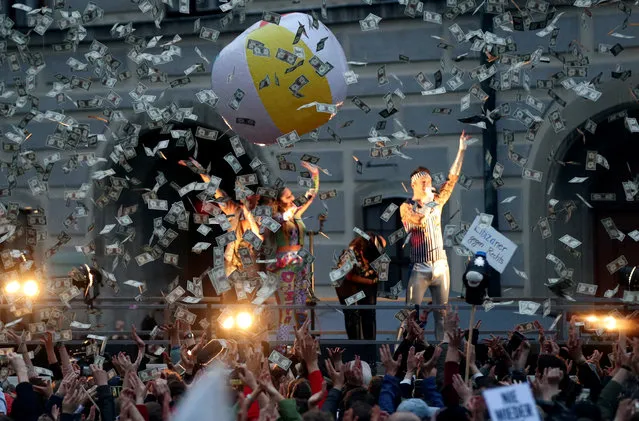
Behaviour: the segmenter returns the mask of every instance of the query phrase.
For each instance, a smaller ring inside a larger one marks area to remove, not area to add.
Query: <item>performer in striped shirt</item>
[[[468,137],[463,132],[460,137],[458,153],[454,162],[450,169],[448,179],[437,194],[433,187],[430,172],[427,168],[419,167],[411,174],[411,186],[413,190],[413,196],[400,206],[400,211],[402,222],[410,238],[411,251],[410,255],[412,267],[407,290],[406,303],[411,304],[421,304],[426,291],[429,288],[435,305],[446,304],[448,300],[450,283],[448,263],[444,247],[441,226],[441,216],[443,207],[450,197],[460,174]],[[443,325],[445,310],[438,310],[434,312],[435,322],[435,333],[438,340],[442,341],[444,332]]]

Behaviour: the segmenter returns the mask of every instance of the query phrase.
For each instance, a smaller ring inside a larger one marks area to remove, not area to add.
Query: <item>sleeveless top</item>
[[[425,225],[417,225],[406,222],[404,224],[405,229],[410,236],[410,243],[411,247],[410,254],[411,263],[421,263],[432,262],[446,258],[444,247],[441,225],[441,218],[443,205],[439,204],[429,209],[424,205],[421,205],[412,199],[408,199],[405,203],[419,211],[424,210],[426,214]]]

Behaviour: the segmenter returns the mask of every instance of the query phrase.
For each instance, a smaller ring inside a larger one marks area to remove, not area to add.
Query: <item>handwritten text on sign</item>
[[[480,217],[477,216],[468,230],[461,243],[472,252],[483,251],[486,253],[488,263],[496,270],[502,273],[512,257],[517,247],[517,245],[493,228],[493,227],[485,225],[480,225]]]
[[[490,413],[490,419],[493,421],[539,421],[540,419],[530,387],[527,383],[524,383],[515,385],[490,389],[484,391],[483,393],[486,404]]]

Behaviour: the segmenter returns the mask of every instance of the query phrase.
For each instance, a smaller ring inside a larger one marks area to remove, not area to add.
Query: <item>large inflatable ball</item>
[[[342,104],[348,89],[343,75],[348,69],[344,52],[337,39],[325,25],[306,14],[292,13],[281,17],[278,24],[276,17],[269,22],[263,20],[251,26],[222,50],[212,66],[212,89],[220,97],[216,109],[237,134],[256,144],[273,144],[277,138],[294,130],[300,135],[309,132],[327,122],[334,114],[334,105]]]

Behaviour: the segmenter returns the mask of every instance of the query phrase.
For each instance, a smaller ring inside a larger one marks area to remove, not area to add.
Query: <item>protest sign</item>
[[[491,421],[541,421],[530,387],[526,382],[520,384],[484,390],[483,395],[490,414]]]
[[[493,268],[502,273],[512,257],[517,247],[517,245],[496,230],[492,227],[480,223],[480,218],[477,216],[468,230],[461,243],[464,246],[473,253],[480,251],[484,251],[488,262]]]

